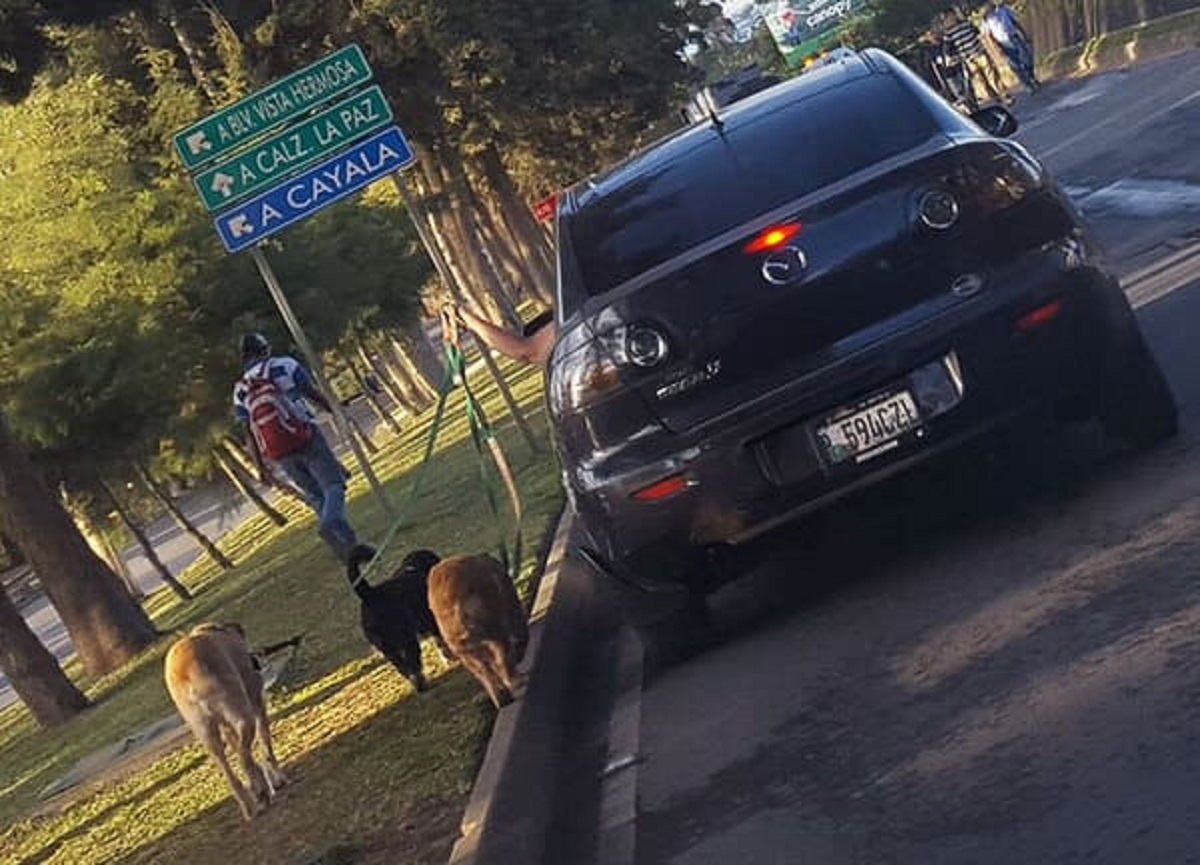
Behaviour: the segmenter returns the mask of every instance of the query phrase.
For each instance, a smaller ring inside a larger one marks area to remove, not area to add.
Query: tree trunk
[[[188,63],[188,67],[196,83],[212,105],[219,105],[222,101],[220,89],[206,69],[202,50],[186,28],[180,17],[180,13],[174,0],[160,0],[157,11],[161,20],[166,22],[179,49]]]
[[[29,627],[6,592],[0,587],[0,669],[8,679],[14,691],[43,728],[55,727],[74,717],[90,705],[89,701],[65,674],[54,657],[43,645]]]
[[[132,598],[140,604],[145,596],[132,578],[124,562],[114,548],[102,527],[96,524],[84,507],[72,508],[68,499],[64,494],[64,504],[78,529],[89,546],[113,571],[120,579]]]
[[[345,415],[351,434],[355,436],[367,453],[373,455],[379,453],[379,446],[375,444],[354,415],[347,411]]]
[[[287,517],[274,508],[258,492],[254,487],[253,481],[237,461],[228,456],[221,447],[214,447],[213,456],[215,463],[234,488],[243,496],[253,503],[256,508],[278,526],[283,526],[287,524]]]
[[[356,354],[380,383],[388,399],[392,404],[391,413],[402,410],[411,412],[411,408],[399,381],[386,361],[378,358],[375,351],[369,346],[364,337],[360,336],[356,344]]]
[[[158,574],[160,578],[181,600],[188,601],[192,600],[192,596],[188,589],[180,583],[161,561],[144,531],[122,504],[112,488],[101,479],[97,482],[109,499],[116,513],[121,521],[135,538],[147,559]]]
[[[383,405],[378,395],[372,387],[368,385],[366,378],[354,360],[345,353],[341,353],[343,361],[359,386],[364,397],[367,401],[378,421],[386,425],[398,436],[403,430],[398,422],[391,415]],[[368,372],[370,367],[368,358]],[[360,344],[359,351],[362,352]]]
[[[103,558],[110,563],[114,571],[119,577],[132,597],[140,604],[144,597],[144,593],[131,574],[127,564],[113,544],[107,532],[100,530],[97,536],[103,550]]]
[[[242,467],[246,474],[253,477],[256,469],[252,459],[241,443],[231,436],[226,436],[223,441],[223,449],[228,458]],[[277,476],[278,483],[274,488],[282,494],[308,507],[308,503],[302,494],[292,484],[290,478],[280,472]]]
[[[391,362],[394,376],[400,387],[406,403],[413,414],[418,413],[431,405],[436,399],[437,389],[429,381],[408,350],[401,337],[389,334],[384,344]],[[443,374],[439,367],[438,376]]]
[[[136,463],[134,467],[141,480],[155,497],[168,511],[179,528],[188,534],[214,563],[224,570],[231,570],[235,565],[195,524],[191,522],[168,492],[153,477],[144,465]]]
[[[0,417],[0,503],[0,530],[4,531],[28,557],[51,603],[57,610],[87,671],[97,675],[107,673],[133,658],[159,636],[147,616],[130,597],[116,575],[91,550],[54,494],[48,489]]]
[[[435,399],[445,373],[444,357],[441,345],[432,341],[422,326],[418,324],[406,329],[390,332],[383,338],[402,367],[410,375],[417,386],[427,393],[431,400]]]
[[[518,242],[519,248],[534,278],[534,282],[527,288],[547,306],[553,302],[554,268],[553,252],[544,229],[536,220],[514,185],[497,151],[493,148],[487,148],[480,156],[480,168],[493,194],[496,205],[496,216],[507,226],[510,233]]]

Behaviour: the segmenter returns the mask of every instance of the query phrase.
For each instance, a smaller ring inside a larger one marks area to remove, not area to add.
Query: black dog
[[[361,567],[374,558],[375,550],[368,546],[360,546],[351,552],[346,573],[361,602],[361,625],[365,636],[412,685],[417,692],[425,690],[427,683],[422,667],[420,638],[427,635],[434,638],[445,659],[453,657],[442,637],[428,605],[427,580],[430,569],[439,562],[439,556],[427,550],[417,550],[407,554],[394,574],[387,580],[372,587],[361,576]]]

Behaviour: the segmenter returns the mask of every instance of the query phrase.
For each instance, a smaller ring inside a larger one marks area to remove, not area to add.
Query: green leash
[[[405,524],[405,517],[416,501],[427,466],[433,454],[444,418],[447,401],[455,386],[455,378],[463,385],[467,418],[473,444],[477,454],[481,481],[492,515],[498,526],[503,526],[495,481],[487,465],[490,456],[507,490],[513,515],[514,538],[511,550],[504,544],[502,527],[498,556],[514,584],[519,576],[522,550],[522,508],[511,469],[482,405],[471,388],[468,380],[464,355],[458,346],[447,342],[445,346],[447,364],[446,371],[438,391],[438,401],[422,457],[397,518],[388,531],[372,559],[360,572],[354,584],[366,580],[378,564],[383,561],[387,550]]]
[[[497,526],[503,526],[498,492],[492,472],[488,468],[488,456],[505,486],[509,499],[514,526],[512,548],[505,547],[502,528],[499,546],[499,557],[506,571],[515,584],[519,576],[522,550],[522,507],[510,466],[481,402],[476,396],[469,383],[464,355],[456,345],[446,344],[448,367],[457,373],[464,390],[465,404],[472,440],[477,453],[482,485]]]

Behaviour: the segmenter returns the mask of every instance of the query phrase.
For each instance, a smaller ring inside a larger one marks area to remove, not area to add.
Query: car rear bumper
[[[1116,282],[1103,271],[1065,260],[1057,251],[1046,251],[999,279],[994,276],[979,296],[919,325],[894,333],[841,362],[819,370],[683,435],[664,431],[640,438],[588,465],[586,475],[567,479],[595,552],[610,562],[623,562],[651,579],[662,563],[682,558],[689,549],[744,543],[781,524],[929,458],[1035,408],[1089,394],[1097,384],[1106,348],[1122,344],[1115,336],[1132,325],[1132,314]],[[833,413],[875,395],[904,389],[916,394],[924,424],[868,460],[831,463],[815,443],[815,428]],[[933,406],[914,378],[928,376],[942,369],[958,397]],[[1026,330],[1017,323],[1035,309],[1051,312]],[[665,480],[663,497],[638,498]],[[663,570],[663,581],[677,579]]]

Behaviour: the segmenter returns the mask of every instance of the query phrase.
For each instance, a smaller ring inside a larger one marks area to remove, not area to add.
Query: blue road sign
[[[215,226],[227,250],[234,254],[360,190],[376,180],[412,163],[414,154],[399,128],[393,126],[363,141],[306,171],[291,178],[215,217]]]

